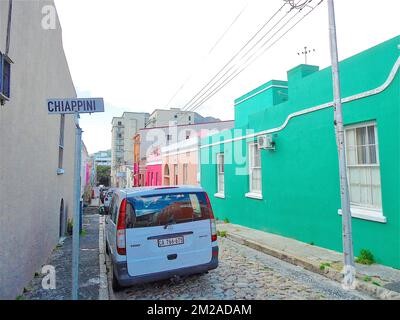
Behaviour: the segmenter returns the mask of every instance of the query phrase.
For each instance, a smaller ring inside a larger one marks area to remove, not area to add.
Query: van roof
[[[149,195],[157,193],[158,194],[178,193],[185,192],[204,192],[204,189],[202,187],[193,185],[176,185],[172,186],[155,186],[139,187],[122,189],[118,190],[122,193],[126,193],[127,196],[142,196]]]

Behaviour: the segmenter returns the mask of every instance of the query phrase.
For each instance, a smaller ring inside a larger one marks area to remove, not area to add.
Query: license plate
[[[182,236],[178,236],[180,237],[175,237],[163,239],[158,239],[158,247],[163,247],[170,246],[179,245],[184,243],[184,237]]]

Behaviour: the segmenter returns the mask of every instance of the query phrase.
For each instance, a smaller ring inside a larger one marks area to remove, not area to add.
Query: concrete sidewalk
[[[301,266],[308,270],[321,274],[333,280],[341,282],[343,278],[342,272],[343,264],[343,257],[341,253],[315,246],[292,239],[229,223],[218,222],[217,229],[221,232],[226,230],[226,237],[234,241],[265,253],[295,265]],[[381,299],[400,299],[400,270],[395,269],[381,265],[375,264],[369,266],[356,263],[357,277],[356,288]]]
[[[99,217],[96,207],[88,207],[84,209],[83,222],[83,230],[80,240],[79,290],[79,300],[93,300],[104,299],[102,292],[101,265],[99,261],[100,250],[99,249]],[[45,275],[41,273],[41,269],[37,271],[34,278],[26,289],[24,294],[17,298],[32,300],[70,300],[71,296],[72,274],[71,276],[72,260],[72,237],[68,235],[63,242],[56,247],[48,259],[45,265],[50,265],[54,267],[56,272],[56,289],[44,289],[42,286],[42,281]]]

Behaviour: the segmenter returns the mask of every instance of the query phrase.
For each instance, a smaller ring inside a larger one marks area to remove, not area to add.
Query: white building
[[[130,178],[127,176],[131,174],[133,166],[133,146],[134,144],[133,139],[139,129],[144,128],[149,119],[149,113],[128,112],[124,112],[121,117],[114,117],[112,120],[112,132],[111,155],[111,182],[112,186],[121,187],[131,186],[128,185]]]
[[[111,153],[111,149],[103,151],[99,151],[95,153],[92,155],[91,156],[93,159],[95,166],[99,165],[106,166],[111,166],[112,162]]]
[[[178,125],[195,124],[195,112],[189,111],[184,111],[179,108],[171,108],[170,110],[160,109],[155,109],[152,113],[149,118],[148,124],[145,126],[148,128],[160,127],[164,126],[168,126],[171,121],[174,121]]]
[[[2,56],[7,55],[12,61],[10,82],[6,82],[6,86],[10,88],[9,100],[0,106],[0,299],[14,299],[31,280],[35,272],[39,271],[65,231],[68,217],[72,217],[74,209],[73,194],[75,127],[73,115],[48,115],[45,99],[60,97],[77,97],[62,45],[62,31],[56,15],[48,17],[55,20],[55,29],[42,24],[42,8],[46,5],[54,5],[52,1],[14,1],[10,11],[9,1],[0,1],[0,51]]]

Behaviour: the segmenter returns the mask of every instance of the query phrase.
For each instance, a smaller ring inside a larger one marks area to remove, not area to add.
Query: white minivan
[[[155,186],[138,188],[115,190],[106,219],[106,252],[110,255],[112,262],[112,282],[114,291],[130,285],[204,272],[218,267],[218,250],[216,226],[210,202],[207,194],[201,187],[193,186],[181,186],[159,187]]]

